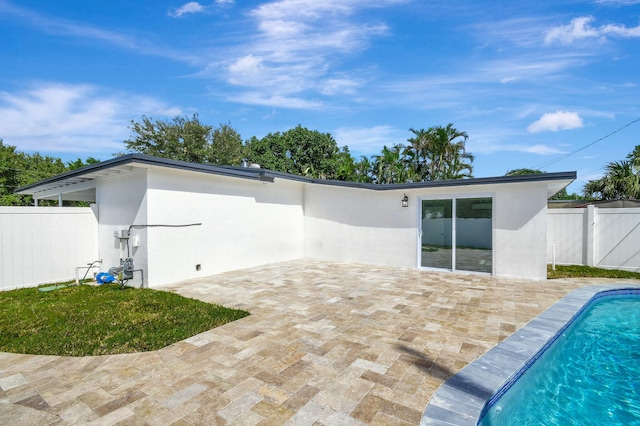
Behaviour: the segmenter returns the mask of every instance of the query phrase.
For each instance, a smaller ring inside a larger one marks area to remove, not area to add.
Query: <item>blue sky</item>
[[[301,126],[333,134],[339,145],[348,145],[354,156],[378,154],[383,146],[404,143],[411,135],[408,129],[450,124],[469,134],[467,149],[475,155],[475,177],[499,176],[514,168],[539,168],[545,171],[578,171],[578,180],[568,190],[580,192],[584,181],[600,177],[607,162],[623,159],[640,141],[640,121],[596,143],[592,143],[640,118],[640,0],[542,1],[401,0],[145,1],[0,0],[0,139],[24,152],[38,152],[69,160],[91,156],[104,160],[123,150],[130,120],[140,120],[143,115],[159,120],[198,113],[202,122],[213,125],[229,122],[246,139]]]

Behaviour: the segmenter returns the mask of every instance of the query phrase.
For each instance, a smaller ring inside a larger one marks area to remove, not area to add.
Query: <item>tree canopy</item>
[[[565,187],[551,197],[550,200],[574,200],[585,199],[578,194],[574,193],[569,194]],[[510,170],[504,175],[506,176],[525,175],[537,174],[541,174],[546,173],[538,169],[521,168],[517,169]]]
[[[435,126],[428,129],[410,129],[414,136],[407,140],[408,145],[398,144],[394,145],[390,148],[384,146],[381,153],[372,157],[371,164],[371,179],[373,183],[384,184],[472,178],[474,155],[466,151],[465,143],[468,138],[467,132],[458,131],[451,123],[446,126]]]
[[[247,155],[250,160],[264,168],[314,178],[345,180],[351,176],[354,169],[352,165],[353,161],[347,147],[339,149],[335,140],[329,133],[321,133],[317,131],[298,126],[285,132],[270,133],[260,139],[253,137],[246,143]]]
[[[7,145],[0,139],[0,206],[25,206],[34,205],[32,196],[14,194],[15,189],[73,169],[79,168],[99,161],[91,157],[87,159],[86,163],[79,159],[65,164],[61,159],[48,156],[43,156],[38,153],[28,154],[17,151],[15,146]],[[57,202],[42,200],[40,205],[57,205]],[[70,202],[64,202],[68,205],[78,205],[78,203]]]
[[[405,154],[409,160],[411,173],[409,177],[411,181],[421,181],[444,180],[467,178],[472,178],[472,163],[475,158],[472,154],[466,151],[466,142],[468,138],[468,134],[455,128],[451,122],[446,126],[435,126],[425,130],[409,129],[415,135],[408,140],[409,144]]]
[[[524,175],[539,174],[543,174],[544,172],[538,169],[518,168],[520,169],[516,169],[510,170],[504,175],[507,176]]]
[[[142,154],[202,164],[229,165],[239,165],[242,158],[244,149],[241,136],[229,123],[222,124],[216,128],[201,123],[196,113],[191,118],[184,116],[177,116],[170,120],[157,120],[144,116],[141,122],[131,121],[130,129],[133,133],[130,139],[124,141],[127,150],[131,152],[137,152]]]
[[[584,187],[584,192],[585,196],[592,197],[599,200],[640,199],[640,145],[638,145],[627,155],[626,160],[610,162],[605,167],[605,173],[601,178],[587,182]]]
[[[123,142],[127,151],[153,156],[203,164],[239,166],[244,157],[266,169],[314,178],[385,184],[468,178],[472,177],[474,156],[466,150],[467,133],[457,130],[451,123],[446,126],[434,126],[427,129],[409,129],[412,134],[405,144],[400,143],[383,147],[379,155],[365,156],[355,159],[347,146],[340,147],[330,133],[323,133],[300,126],[283,132],[270,133],[260,139],[254,136],[244,142],[240,134],[227,122],[216,127],[202,123],[197,113],[190,116],[177,116],[169,120],[158,120],[145,116],[139,121],[132,120],[129,128],[132,134]],[[15,147],[3,144],[0,139],[0,205],[30,205],[33,201],[31,197],[14,195],[15,188],[99,161],[91,157],[84,161],[79,158],[66,164],[60,159],[34,154],[30,155],[16,151]]]

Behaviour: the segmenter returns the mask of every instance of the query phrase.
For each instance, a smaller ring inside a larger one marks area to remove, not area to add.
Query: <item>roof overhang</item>
[[[99,180],[125,176],[152,168],[167,168],[246,179],[262,182],[272,182],[276,179],[282,179],[304,183],[345,187],[378,191],[403,190],[482,185],[543,182],[547,184],[548,199],[576,179],[576,172],[565,172],[465,179],[395,184],[377,184],[315,179],[257,168],[250,168],[206,165],[135,154],[129,154],[87,166],[52,177],[33,184],[16,189],[15,193],[31,195],[37,200],[67,200],[96,202],[96,187]]]
[[[243,168],[229,168],[197,164],[136,154],[129,154],[71,171],[16,189],[15,193],[20,194],[31,195],[38,200],[66,200],[96,202],[96,188],[98,180],[130,175],[148,169],[157,167],[179,169],[197,172],[222,175],[268,182],[273,182],[273,177],[267,175],[268,170]]]

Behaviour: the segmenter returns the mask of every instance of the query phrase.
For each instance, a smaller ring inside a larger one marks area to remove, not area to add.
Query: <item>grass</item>
[[[592,267],[579,265],[556,265],[556,271],[552,270],[551,265],[547,265],[547,277],[550,279],[579,277],[602,278],[621,278],[640,279],[640,273],[621,270],[612,270]]]
[[[231,309],[180,296],[172,293],[147,289],[126,288],[122,291],[118,285],[106,285],[98,286],[82,285],[63,288],[49,292],[41,292],[36,288],[19,289],[0,293],[0,351],[30,354],[77,356],[115,354],[156,350],[197,334],[249,315],[246,311]]]

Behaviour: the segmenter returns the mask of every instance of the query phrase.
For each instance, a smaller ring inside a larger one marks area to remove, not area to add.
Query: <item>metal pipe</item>
[[[88,265],[82,266],[77,266],[75,269],[75,281],[76,285],[80,285],[79,274],[79,269],[86,268],[87,270],[82,280],[84,281],[90,269],[100,267],[98,266],[93,266],[97,263],[102,264],[102,260],[100,259],[87,264]]]

